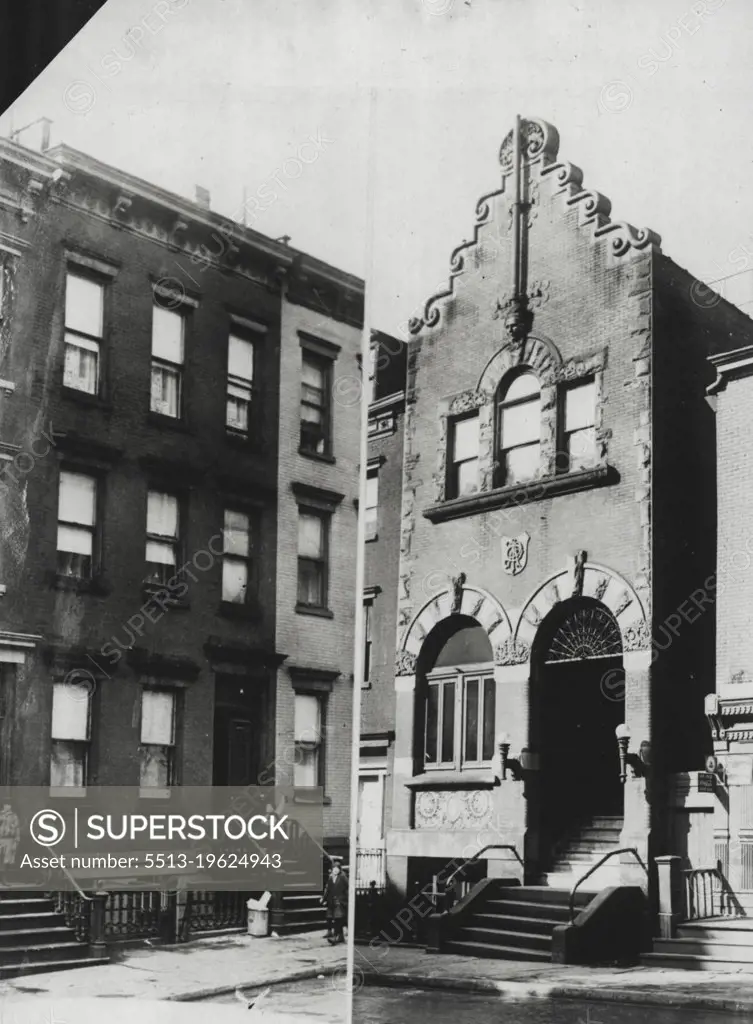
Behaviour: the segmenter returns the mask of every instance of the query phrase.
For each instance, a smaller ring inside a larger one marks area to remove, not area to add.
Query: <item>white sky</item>
[[[753,4],[746,0],[313,0],[111,0],[0,120],[0,134],[42,115],[54,119],[53,141],[61,141],[191,198],[195,182],[211,190],[213,209],[231,215],[262,186],[278,199],[253,219],[254,227],[273,236],[291,234],[293,244],[353,273],[364,274],[368,162],[374,187],[373,325],[393,334],[447,278],[450,251],[472,232],[476,199],[499,184],[497,150],[516,113],[548,119],[560,130],[562,156],[584,169],[584,184],[611,198],[613,216],[660,232],[665,253],[706,281],[753,266],[753,136],[748,119],[753,87]],[[329,138],[313,163],[279,169],[307,138]],[[373,131],[369,144],[369,94],[376,89]]]

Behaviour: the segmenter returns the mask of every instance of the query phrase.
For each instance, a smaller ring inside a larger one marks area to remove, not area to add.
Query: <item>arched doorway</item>
[[[540,754],[541,814],[543,836],[550,849],[566,835],[600,817],[621,818],[624,806],[615,730],[625,717],[625,681],[620,627],[611,611],[594,598],[577,598],[558,603],[539,626],[532,653],[532,678],[534,689],[533,741]]]

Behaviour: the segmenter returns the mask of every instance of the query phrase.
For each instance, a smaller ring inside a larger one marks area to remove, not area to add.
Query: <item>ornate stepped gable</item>
[[[580,213],[580,226],[591,226],[593,240],[608,239],[612,254],[621,258],[632,249],[641,250],[651,246],[660,247],[662,238],[649,228],[637,229],[626,221],[610,221],[611,203],[607,197],[596,191],[582,188],[583,172],[574,164],[558,160],[559,136],[555,127],[539,119],[522,120],[522,160],[532,171],[531,184],[531,204],[533,208],[539,203],[539,182],[550,178],[554,183],[554,195],[563,195],[565,207],[576,207]],[[502,173],[502,188],[481,197],[477,202],[473,241],[460,244],[450,256],[450,277],[447,289],[433,295],[427,300],[422,317],[411,318],[408,325],[409,332],[414,336],[427,327],[438,326],[441,316],[441,300],[454,296],[456,278],[465,272],[465,263],[468,252],[479,244],[479,230],[492,219],[492,200],[506,193],[513,174],[513,133],[512,129],[503,141],[499,156]]]

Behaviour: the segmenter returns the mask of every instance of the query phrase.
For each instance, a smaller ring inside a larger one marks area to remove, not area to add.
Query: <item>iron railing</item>
[[[682,871],[684,886],[684,920],[696,920],[725,915],[729,909],[724,898],[724,882],[721,870],[718,866],[688,869]]]
[[[383,847],[356,849],[356,892],[367,891],[374,885],[379,891],[386,887],[386,869],[385,848]]]
[[[641,859],[636,848],[622,848],[609,851],[594,864],[575,882],[570,891],[568,908],[570,923],[574,922],[575,918],[574,905],[575,895],[578,889],[583,882],[607,861],[614,856],[624,854],[630,854],[635,857],[638,863],[644,871],[648,880],[648,869]]]

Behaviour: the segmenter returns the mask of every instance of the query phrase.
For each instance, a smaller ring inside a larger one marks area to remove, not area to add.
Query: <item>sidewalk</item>
[[[232,934],[203,939],[177,946],[142,948],[123,952],[116,962],[106,965],[30,975],[0,982],[0,1008],[4,998],[22,994],[55,997],[125,996],[137,999],[192,1000],[234,991],[237,986],[246,989],[282,982],[302,980],[319,975],[344,972],[347,945],[331,947],[320,933],[281,938],[252,938],[243,934]]]
[[[430,954],[422,950],[380,945],[372,947],[356,944],[354,967],[354,991],[363,985],[476,992],[495,992],[507,998],[577,998],[742,1012],[753,1015],[753,963],[749,972],[734,973],[670,970],[648,967],[588,967],[473,958],[447,954]]]

